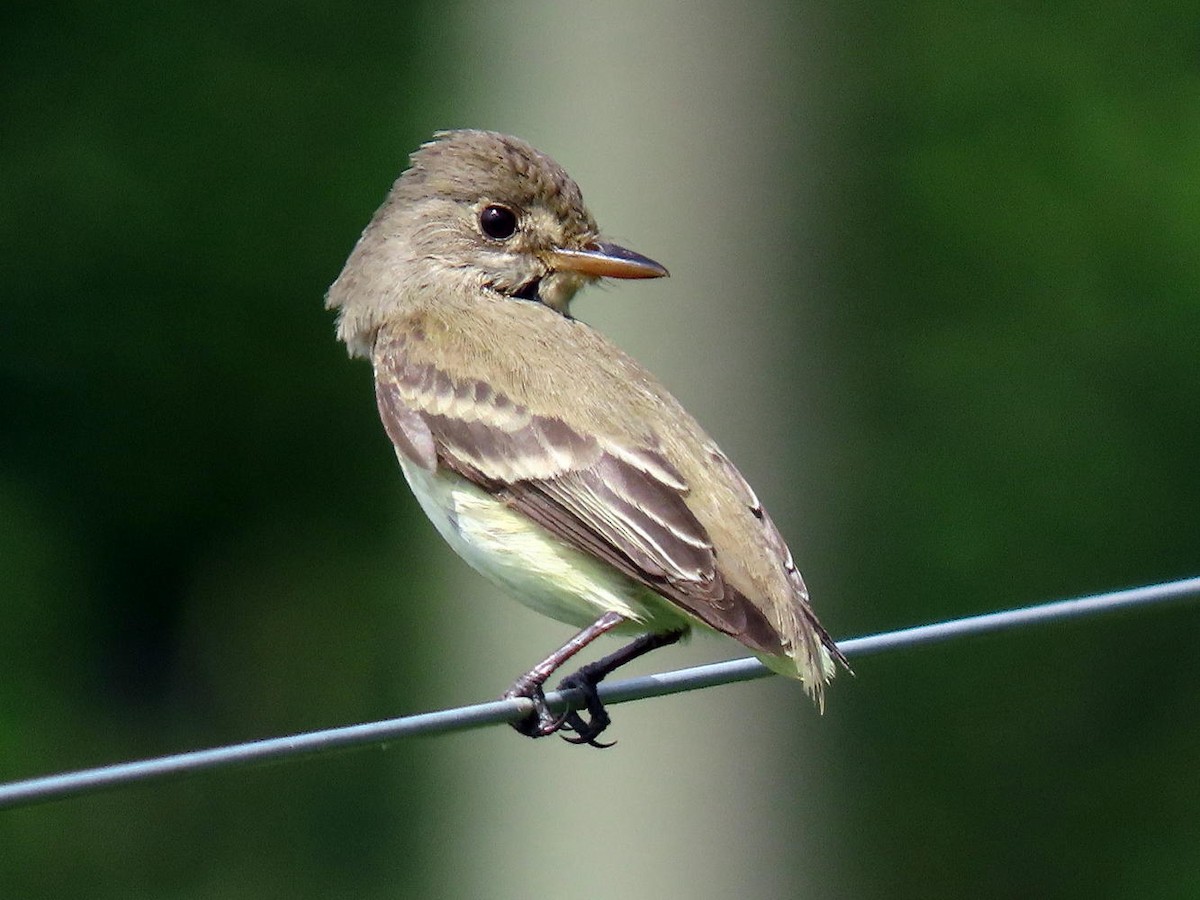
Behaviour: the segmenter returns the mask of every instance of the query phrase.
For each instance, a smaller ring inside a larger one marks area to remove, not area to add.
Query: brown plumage
[[[678,635],[695,622],[736,638],[777,671],[800,678],[819,701],[841,655],[811,610],[806,588],[781,535],[743,478],[691,416],[647,371],[594,330],[565,314],[575,291],[598,276],[651,277],[667,274],[657,263],[601,241],[576,185],[554,161],[515,138],[484,132],[448,132],[420,150],[366,230],[329,294],[328,306],[339,309],[338,332],[353,353],[373,359],[379,413],[413,489],[443,534],[472,565],[518,592],[529,604],[582,628],[608,612],[602,628]],[[591,743],[605,723],[590,727],[576,716],[566,721]],[[564,725],[539,709],[539,735]],[[539,699],[542,675],[513,692]]]

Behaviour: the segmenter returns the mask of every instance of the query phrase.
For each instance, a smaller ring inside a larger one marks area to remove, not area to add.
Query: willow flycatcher
[[[327,296],[326,307],[338,310],[337,333],[352,355],[370,358],[373,364],[378,411],[410,487],[441,535],[470,565],[540,612],[584,630],[513,684],[505,696],[531,698],[535,712],[514,727],[531,737],[571,730],[570,742],[593,744],[610,722],[595,687],[612,670],[645,652],[678,641],[696,624],[736,638],[776,672],[799,678],[820,706],[825,684],[845,660],[818,621],[788,547],[751,488],[710,437],[650,373],[593,329],[570,316],[569,303],[581,287],[600,278],[657,278],[669,273],[653,260],[603,240],[576,184],[558,164],[523,141],[494,132],[444,131],[418,149],[360,238]],[[574,710],[558,716],[546,706],[542,687],[553,672],[598,636],[611,631],[639,635],[624,648],[579,670],[559,686],[580,690],[589,718]]]

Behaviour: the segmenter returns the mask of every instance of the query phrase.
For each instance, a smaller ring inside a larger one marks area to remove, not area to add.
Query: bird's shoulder
[[[414,310],[380,330],[374,353],[377,395],[384,418],[408,420],[416,431],[422,458],[432,461],[432,446],[423,440],[423,431],[432,428],[441,443],[481,449],[471,457],[496,472],[522,459],[534,467],[503,472],[508,477],[546,477],[594,465],[606,453],[652,474],[657,482],[687,498],[702,519],[761,518],[761,506],[745,479],[695,419],[653,375],[595,329],[532,303],[511,301],[472,304],[468,310],[434,306]]]
[[[601,333],[582,322],[565,317],[535,302],[506,300],[441,303],[412,310],[386,324],[377,335],[374,357],[377,379],[381,374],[406,389],[410,402],[444,413],[450,405],[469,415],[469,405],[496,406],[513,415],[519,413],[558,419],[570,428],[631,444],[653,441],[656,427],[698,431],[698,426],[652,374]]]

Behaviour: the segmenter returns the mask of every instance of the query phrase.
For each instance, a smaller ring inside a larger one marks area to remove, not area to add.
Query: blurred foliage
[[[405,153],[437,125],[428,111],[451,86],[426,77],[433,18],[403,4],[188,5],[11,3],[0,15],[0,251],[6,296],[0,303],[0,572],[0,772],[7,778],[422,709],[420,634],[430,612],[395,605],[396,573],[420,586],[426,568],[408,543],[407,509],[378,495],[404,490],[374,416],[365,366],[347,364],[319,300]],[[849,6],[833,14],[837,76],[826,87],[829,308],[844,445],[829,464],[840,543],[810,566],[838,573],[840,635],[1195,573],[1200,555],[1200,356],[1200,24],[1186,4],[970,5],[924,2]],[[1190,896],[1200,891],[1200,784],[1196,614],[1180,609],[1048,629],[874,660],[825,717],[843,736],[827,767],[845,806],[840,854],[862,893],[878,896]],[[445,827],[433,744],[416,745],[120,793],[0,815],[0,891],[12,897],[311,896],[428,893],[432,855],[399,851]]]
[[[370,404],[369,369],[348,364],[320,299],[406,150],[394,142],[421,112],[418,96],[398,102],[407,67],[421,61],[420,37],[404,4],[361,5],[350,16],[341,4],[189,6],[136,3],[18,4],[5,7],[0,104],[0,243],[7,296],[0,306],[0,388],[6,424],[0,437],[0,568],[5,574],[0,691],[0,759],[5,778],[382,716],[420,706],[420,661],[402,651],[401,623],[421,625],[421,612],[395,607],[394,578],[424,571],[406,545],[400,504],[377,501],[376,484],[403,490]],[[166,793],[134,790],[60,807],[12,812],[1,819],[0,892],[10,897],[255,896],[295,883],[293,896],[366,895],[383,870],[418,885],[420,857],[396,857],[388,826],[398,803],[420,810],[426,784],[395,784],[394,768],[429,753],[429,747],[393,751],[190,784]]]
[[[935,618],[1195,574],[1200,556],[1200,414],[1200,56],[1200,20],[1182,4],[965,5],[930,3],[861,6],[836,54],[843,77],[828,100],[843,167],[828,207],[841,279],[836,326],[853,422],[838,476],[854,488],[840,551],[862,561],[843,587],[852,598],[877,598],[841,610],[847,633]],[[1059,627],[871,661],[871,676],[854,685],[856,712],[847,736],[859,778],[847,788],[860,858],[872,859],[868,880],[877,896],[1191,896],[1200,886],[1194,859],[1200,844],[1197,707],[1200,694],[1194,663],[1200,628],[1194,607]]]

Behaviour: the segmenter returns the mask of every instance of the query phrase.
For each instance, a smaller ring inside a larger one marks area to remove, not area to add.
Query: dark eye
[[[516,233],[518,225],[516,213],[507,207],[498,205],[489,205],[483,209],[480,215],[480,227],[485,235],[496,240],[506,240]]]

